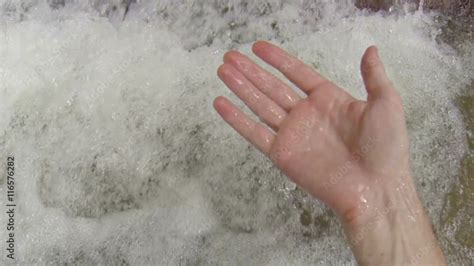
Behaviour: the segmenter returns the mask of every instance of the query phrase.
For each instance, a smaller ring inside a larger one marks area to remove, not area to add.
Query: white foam
[[[433,16],[419,13],[397,16],[369,15],[345,3],[322,2],[309,8],[302,3],[270,1],[268,5],[219,2],[214,4],[196,2],[190,9],[185,2],[173,3],[165,1],[156,5],[151,2],[132,5],[124,22],[112,21],[95,13],[103,14],[109,6],[91,7],[80,2],[53,11],[47,4],[31,4],[22,21],[13,10],[2,18],[0,54],[0,93],[0,148],[16,156],[18,185],[18,260],[20,264],[40,263],[117,264],[196,263],[278,264],[341,263],[354,261],[335,219],[326,208],[300,191],[291,189],[284,177],[263,157],[222,122],[211,108],[214,96],[225,94],[235,100],[216,77],[215,72],[227,47],[236,47],[249,54],[249,42],[257,38],[272,38],[307,62],[316,65],[319,70],[358,97],[365,97],[358,69],[363,50],[370,44],[378,45],[389,73],[405,102],[412,145],[413,166],[417,184],[427,183],[419,188],[433,218],[439,217],[444,195],[454,179],[466,147],[462,120],[451,100],[468,81],[469,74],[456,54],[437,43],[431,35],[436,29]],[[308,227],[300,224],[300,216],[304,209],[318,219]],[[456,241],[450,236],[443,236],[442,241]],[[5,186],[1,185],[0,194],[5,195]],[[0,215],[0,224],[4,224],[5,215]]]

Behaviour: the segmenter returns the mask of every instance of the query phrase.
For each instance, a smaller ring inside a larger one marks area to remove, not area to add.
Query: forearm
[[[359,265],[444,265],[445,263],[443,255],[437,240],[434,235],[429,221],[422,206],[410,179],[410,181],[394,188],[386,189],[381,189],[372,201],[377,203],[360,210],[357,216],[344,222],[346,235]]]

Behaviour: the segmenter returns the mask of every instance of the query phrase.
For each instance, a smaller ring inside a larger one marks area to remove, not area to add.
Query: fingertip
[[[374,45],[370,46],[369,48],[373,50],[376,56],[379,57],[378,48]]]
[[[260,53],[268,47],[269,47],[270,43],[266,42],[268,41],[258,40],[260,41],[256,41],[252,46],[252,51],[256,54]]]
[[[368,94],[368,99],[374,99],[391,95],[391,83],[386,74],[384,66],[379,56],[377,47],[372,45],[366,49],[361,61],[361,72]]]
[[[217,72],[217,76],[221,78],[222,80],[222,78],[225,74],[226,72],[226,68],[225,64],[222,64],[218,67]]]
[[[377,56],[378,56],[378,48],[374,45],[369,46],[366,50],[366,52],[368,52]]]
[[[226,100],[223,96],[219,96],[215,98],[213,102],[213,106],[218,112],[224,108],[225,106]]]
[[[367,48],[362,57],[361,64],[361,71],[363,75],[371,72],[383,70],[383,66],[379,57],[377,47],[372,45]]]
[[[224,64],[225,63],[227,63],[236,59],[240,54],[239,52],[234,50],[229,50],[231,51],[226,52],[223,57]]]
[[[213,102],[213,106],[214,108],[217,112],[224,120],[228,122],[233,119],[236,115],[236,111],[237,109],[233,103],[231,102],[226,98],[222,96],[219,96],[215,98]]]
[[[367,47],[364,53],[364,55],[371,55],[378,54],[378,48],[374,45],[369,45],[371,46]]]
[[[363,58],[362,63],[368,59],[370,58],[374,58],[378,57],[378,52],[376,46],[372,45],[365,50],[365,51],[362,58]]]

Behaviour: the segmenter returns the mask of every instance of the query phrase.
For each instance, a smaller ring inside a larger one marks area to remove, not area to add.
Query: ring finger
[[[259,90],[242,74],[239,71],[229,64],[222,64],[218,70],[218,75],[223,82],[267,125],[276,131],[287,114],[282,108]]]

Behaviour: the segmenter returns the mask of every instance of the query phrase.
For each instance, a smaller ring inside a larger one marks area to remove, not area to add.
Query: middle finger
[[[240,72],[263,93],[287,111],[291,110],[301,98],[296,92],[279,79],[259,66],[247,57],[244,55],[236,51],[229,51],[224,56],[224,62],[230,64]]]
[[[283,120],[286,116],[287,113],[278,105],[260,91],[236,69],[232,66],[228,64],[222,64],[218,70],[218,75],[221,79],[244,103],[265,123],[276,131]]]

